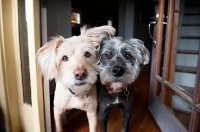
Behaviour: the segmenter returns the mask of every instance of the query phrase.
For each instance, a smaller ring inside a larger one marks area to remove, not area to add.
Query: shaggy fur
[[[98,57],[97,47],[98,47],[102,39],[106,36],[110,36],[114,35],[115,31],[114,27],[106,26],[97,27],[88,29],[84,26],[81,30],[81,36],[74,36],[70,38],[64,39],[61,35],[54,38],[42,47],[39,50],[37,54],[37,60],[43,74],[46,75],[49,80],[55,78],[56,82],[56,87],[54,99],[54,115],[56,127],[56,132],[62,132],[62,124],[63,122],[62,117],[62,113],[67,110],[75,108],[83,110],[87,112],[88,122],[89,120],[89,126],[90,132],[95,132],[97,123],[97,103],[96,86],[95,84],[97,79],[98,69],[96,64]]]
[[[100,56],[99,60],[100,76],[100,82],[97,83],[98,90],[99,116],[101,132],[106,132],[107,120],[107,116],[110,110],[113,106],[117,106],[122,110],[123,122],[123,127],[122,132],[128,132],[129,125],[129,121],[131,117],[132,106],[133,100],[133,83],[138,76],[140,71],[140,65],[144,65],[149,63],[149,54],[148,50],[144,46],[142,41],[138,39],[134,39],[124,40],[120,37],[114,37],[112,38],[108,38],[102,41],[102,43],[100,46]]]

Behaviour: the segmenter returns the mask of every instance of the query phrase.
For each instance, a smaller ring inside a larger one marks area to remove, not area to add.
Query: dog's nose
[[[123,67],[119,66],[114,66],[112,70],[113,75],[119,77],[123,75],[125,71],[125,69]]]
[[[75,78],[79,80],[84,79],[87,77],[87,70],[83,68],[77,68],[76,71],[75,69],[73,73]]]

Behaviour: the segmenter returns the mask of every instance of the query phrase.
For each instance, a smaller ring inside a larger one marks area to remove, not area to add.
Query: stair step
[[[186,3],[185,7],[195,7],[200,6],[200,2],[196,0],[192,1],[191,0],[187,2],[189,3]]]
[[[182,23],[183,24],[199,24],[200,22],[200,16],[183,16],[182,20],[183,18]]]
[[[188,66],[184,66],[176,65],[175,70],[177,72],[191,73],[196,74],[197,70],[197,67]]]
[[[194,105],[200,109],[200,103],[198,104]]]
[[[179,38],[184,39],[200,39],[200,36],[182,36]]]
[[[200,26],[200,24],[182,24],[182,26]]]
[[[194,97],[194,90],[195,88],[194,87],[190,87],[181,85],[178,85],[184,89],[183,93],[184,92],[191,97]]]
[[[186,54],[199,54],[199,51],[197,50],[177,50],[177,53]]]
[[[185,13],[184,16],[193,16],[200,15],[200,13]]]

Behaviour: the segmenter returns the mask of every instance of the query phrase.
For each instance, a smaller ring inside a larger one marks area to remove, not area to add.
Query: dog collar
[[[125,97],[126,96],[127,100],[128,101],[129,92],[126,86],[125,88],[121,88],[121,92],[123,92]],[[114,89],[107,85],[105,86],[108,91],[109,94],[111,94],[113,90]],[[124,92],[123,91],[124,91]]]
[[[127,88],[127,86],[125,91],[124,89],[124,94],[127,98],[127,102],[128,100],[128,98],[129,92]]]
[[[71,89],[69,88],[68,88],[71,94],[75,95],[76,96],[75,92]]]
[[[86,91],[86,98],[87,98],[92,95],[92,90],[90,89]],[[68,88],[71,94],[74,94],[72,95],[77,96],[75,92],[70,88]]]

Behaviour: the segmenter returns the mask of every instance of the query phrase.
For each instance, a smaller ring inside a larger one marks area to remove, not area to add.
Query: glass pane
[[[72,12],[71,17],[71,21],[72,23],[81,24],[81,17],[80,13],[74,12]]]
[[[175,1],[175,7],[173,27],[172,36],[172,44],[170,58],[169,80],[168,81],[173,84],[176,88],[182,91],[191,97],[194,97],[194,92],[196,80],[197,68],[199,51],[200,39],[200,26],[196,26],[200,24],[200,15],[193,15],[195,14],[199,14],[200,12],[200,6],[197,8],[195,4],[193,2],[193,6],[190,5],[193,1],[192,2],[188,0],[180,0],[180,3],[177,2],[179,1]],[[189,130],[190,119],[191,115],[192,109],[187,103],[183,101],[183,99],[176,95],[175,94],[172,90],[168,90],[167,95],[166,104],[170,109],[172,112],[184,127],[188,130]],[[180,10],[181,8],[181,12],[179,12]]]
[[[24,102],[29,104],[33,103],[31,101],[31,92],[30,79],[29,62],[28,42],[27,22],[26,17],[26,1],[24,0],[18,0],[19,21],[19,32],[20,48],[21,66],[22,76],[23,94]]]
[[[181,3],[181,12],[179,18],[178,33],[177,40],[176,53],[175,66],[175,70],[173,84],[178,88],[187,94],[191,97],[194,97],[194,92],[196,80],[197,68],[199,51],[200,39],[200,25],[199,27],[200,21],[200,15],[195,15],[200,13],[200,8],[199,4],[195,4],[196,1],[182,0]]]
[[[174,95],[173,94],[171,98],[171,102],[170,109],[171,109],[173,114],[174,114],[184,127],[188,130],[189,128],[190,119],[191,115],[191,110],[192,108],[180,98],[178,96]]]

